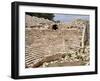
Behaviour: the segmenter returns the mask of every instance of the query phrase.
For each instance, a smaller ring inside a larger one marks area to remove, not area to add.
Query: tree
[[[34,13],[26,12],[27,15],[34,16],[41,18],[50,19],[48,20],[53,20],[54,16],[54,14],[50,13]]]

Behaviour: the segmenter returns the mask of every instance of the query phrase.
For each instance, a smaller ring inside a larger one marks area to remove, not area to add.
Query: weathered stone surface
[[[62,65],[63,67],[65,62],[65,66],[76,65],[80,65],[84,62],[79,62],[82,61],[86,62],[85,65],[88,61],[89,63],[89,49],[87,47],[89,46],[84,47],[85,45],[84,41],[86,41],[87,37],[84,36],[87,35],[83,33],[87,33],[84,31],[84,27],[88,26],[87,25],[81,21],[81,23],[78,21],[75,22],[71,24],[61,23],[57,23],[58,28],[57,30],[53,30],[52,27],[53,24],[57,24],[56,23],[47,19],[41,18],[33,17],[26,15],[26,20],[25,37],[25,64],[27,68],[39,67],[43,65],[43,67],[45,67],[45,63],[50,66],[52,66],[52,64],[50,65],[50,62],[58,62],[59,60],[63,63],[60,63],[61,67]],[[82,52],[81,48],[85,50],[84,53]],[[58,63],[54,64],[57,65],[57,64]],[[78,24],[76,23],[78,22]],[[71,61],[71,65],[70,63]],[[61,60],[62,59],[64,60]]]
[[[35,16],[32,17],[28,15],[26,15],[25,18],[25,26],[28,28],[33,28],[38,29],[36,28],[44,29],[49,28],[50,25],[54,24],[54,22],[47,19],[35,17]]]

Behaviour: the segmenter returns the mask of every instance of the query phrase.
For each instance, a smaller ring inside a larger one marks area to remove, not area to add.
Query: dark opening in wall
[[[58,27],[55,23],[52,27],[53,30],[57,30],[58,28]]]

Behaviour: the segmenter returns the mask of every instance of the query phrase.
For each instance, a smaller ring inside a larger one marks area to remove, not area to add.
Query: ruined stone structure
[[[45,19],[41,18],[33,17],[26,15],[26,21],[25,25],[26,23],[25,34],[25,64],[27,68],[32,67],[38,67],[42,66],[45,62],[58,61],[56,60],[66,59],[66,56],[68,56],[68,54],[72,54],[76,56],[77,55],[79,55],[75,53],[80,52],[80,50],[81,49],[83,49],[85,47],[85,43],[84,42],[86,39],[86,33],[85,35],[86,31],[86,26],[87,26],[86,24],[82,25],[72,25],[74,24],[69,25],[65,24],[65,25],[60,23],[56,23],[52,21]],[[72,63],[72,65],[75,65],[74,61],[77,63],[75,64],[77,65],[81,65],[80,60],[75,61],[75,59],[73,62],[66,62],[69,60],[62,62],[64,63],[68,63],[64,65],[68,66]],[[88,54],[86,55],[85,56],[89,56]],[[85,50],[81,50],[82,51],[84,51]],[[86,52],[88,53],[90,52]],[[83,61],[82,59],[81,61]]]

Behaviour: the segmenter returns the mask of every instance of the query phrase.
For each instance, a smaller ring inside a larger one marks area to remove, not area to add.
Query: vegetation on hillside
[[[54,16],[54,14],[50,13],[34,13],[26,12],[27,15],[34,16],[41,18],[50,19],[48,20],[53,20]]]

